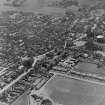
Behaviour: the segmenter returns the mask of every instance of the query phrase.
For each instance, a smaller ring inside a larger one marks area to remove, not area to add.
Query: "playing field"
[[[55,78],[50,81],[46,86],[46,90],[51,91],[49,92],[48,92],[50,96],[51,99],[55,102],[59,103],[63,105],[105,105],[105,86],[100,85],[93,83],[91,83],[79,80],[68,78],[66,78],[62,76],[55,76]]]
[[[84,73],[88,74],[86,73],[91,74],[89,73],[94,74],[99,74],[101,76],[105,76],[105,70],[104,69],[100,67],[99,69],[96,64],[86,63],[79,63],[79,65],[75,68],[78,68],[74,70],[77,71],[78,71],[82,73]]]

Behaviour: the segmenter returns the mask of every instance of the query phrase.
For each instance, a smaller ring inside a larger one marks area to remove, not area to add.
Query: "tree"
[[[52,101],[49,99],[44,99],[41,103],[40,105],[53,105]]]
[[[22,59],[22,62],[23,66],[27,68],[27,69],[31,68],[33,63],[33,59],[29,57]]]

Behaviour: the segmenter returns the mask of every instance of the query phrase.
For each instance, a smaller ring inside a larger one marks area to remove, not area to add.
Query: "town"
[[[48,81],[58,74],[67,77],[71,77],[84,80],[85,81],[90,81],[105,85],[105,23],[104,18],[105,20],[105,14],[101,17],[95,17],[87,19],[82,15],[78,16],[71,11],[66,11],[65,16],[63,17],[57,17],[41,14],[28,13],[12,11],[8,11],[3,13],[0,17],[0,105],[14,105],[14,102],[26,92],[30,94],[32,90],[38,91],[48,83]],[[85,64],[89,64],[94,65],[100,70],[86,71],[82,71],[79,66]],[[36,100],[43,100],[41,105],[46,105],[42,103],[47,102],[51,103],[46,99],[46,100],[40,97],[35,94],[30,95]],[[51,105],[53,104],[48,104]]]

